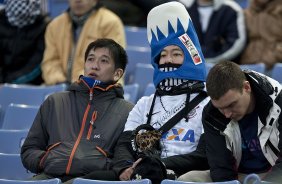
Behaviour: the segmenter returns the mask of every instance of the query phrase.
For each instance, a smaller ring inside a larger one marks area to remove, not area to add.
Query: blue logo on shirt
[[[163,134],[162,138],[167,140],[182,141],[189,141],[193,143],[195,142],[195,139],[194,130],[190,129],[186,132],[185,133],[185,129],[174,129],[174,128],[169,131]]]

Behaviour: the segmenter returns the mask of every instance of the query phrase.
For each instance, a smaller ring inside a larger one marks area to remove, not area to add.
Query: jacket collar
[[[274,102],[278,95],[281,91],[281,87],[279,83],[275,81],[264,75],[262,75],[256,72],[250,71],[245,71],[245,75],[251,86],[253,94],[254,94],[256,101],[256,109],[258,113],[259,117],[264,125],[266,125],[266,120],[274,104]]]
[[[118,83],[114,84],[113,84],[105,86],[95,86],[92,88],[94,96],[102,94],[105,94],[105,92],[108,92],[107,95],[111,94],[112,94],[116,97],[123,98],[124,90],[123,92],[123,87]],[[68,90],[71,91],[75,91],[83,93],[88,94],[90,93],[90,89],[91,89],[84,80],[80,78],[79,80],[71,84]],[[113,95],[109,95],[111,96]]]

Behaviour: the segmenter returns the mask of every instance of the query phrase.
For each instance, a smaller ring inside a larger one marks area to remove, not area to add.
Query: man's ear
[[[250,93],[252,91],[249,81],[244,81],[243,86],[243,88],[245,91]]]
[[[122,76],[124,72],[123,69],[119,68],[118,67],[115,71],[114,76],[114,80],[115,82],[119,80]]]

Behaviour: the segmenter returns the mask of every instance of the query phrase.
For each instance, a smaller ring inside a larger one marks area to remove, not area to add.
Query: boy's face
[[[166,46],[162,51],[160,55],[159,65],[164,64],[169,64],[167,63],[176,64],[183,64],[184,58],[184,54],[181,48],[175,45],[169,45],[171,46]]]
[[[92,9],[96,4],[98,0],[69,0],[69,5],[71,10],[74,14],[74,15],[78,16],[82,16],[83,15]]]
[[[248,81],[245,81],[244,84],[242,92],[238,90],[232,89],[228,91],[221,97],[217,100],[213,100],[213,98],[211,101],[214,106],[219,109],[219,110],[226,118],[230,118],[236,121],[238,121],[242,119],[246,114],[250,113],[252,105],[251,105],[253,102],[251,98],[251,89],[250,85]]]
[[[115,63],[113,58],[111,54],[110,53],[108,48],[98,48],[94,49],[90,50],[90,51],[85,62],[84,71],[84,76],[90,77],[94,79],[99,80],[103,82],[109,82],[113,81],[115,82],[119,80],[123,73],[123,70],[120,68],[115,69]]]

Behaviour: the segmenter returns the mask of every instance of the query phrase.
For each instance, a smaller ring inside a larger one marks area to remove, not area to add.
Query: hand
[[[124,170],[119,177],[119,178],[121,181],[125,181],[130,180],[130,178],[136,166],[141,162],[142,158],[139,158],[138,160],[134,162],[132,166]]]

